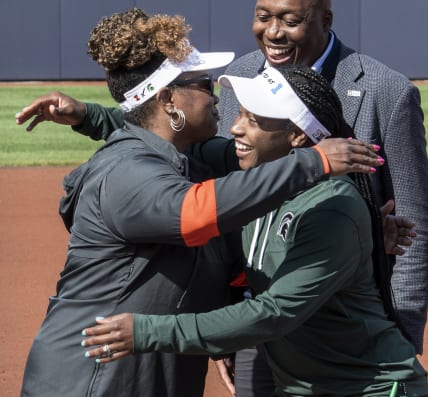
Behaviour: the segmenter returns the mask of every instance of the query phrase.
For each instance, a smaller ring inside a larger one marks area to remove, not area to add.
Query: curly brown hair
[[[188,40],[188,34],[191,29],[185,22],[184,18],[180,16],[157,15],[151,16],[140,9],[134,8],[126,12],[114,14],[101,20],[91,33],[88,45],[88,52],[96,62],[106,70],[106,78],[111,95],[119,103],[125,100],[124,93],[133,88],[143,81],[157,69],[166,58],[179,62],[184,60],[193,49]],[[142,125],[149,122],[155,106],[154,97],[144,104],[125,114],[125,120],[138,125]]]
[[[134,69],[142,66],[151,60],[154,56],[168,58],[174,61],[183,61],[190,52],[192,48],[187,39],[190,27],[181,16],[157,15],[150,16],[140,9],[134,8],[122,13],[116,13],[109,17],[103,18],[91,32],[88,44],[88,52],[97,63],[104,67],[105,71],[113,71],[119,68]]]

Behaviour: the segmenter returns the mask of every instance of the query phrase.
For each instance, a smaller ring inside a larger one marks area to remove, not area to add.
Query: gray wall
[[[102,17],[137,6],[151,13],[178,13],[184,15],[193,28],[191,35],[192,43],[201,50],[234,50],[239,55],[256,48],[251,31],[254,0],[37,0],[0,0],[0,46],[2,53],[0,60],[0,80],[35,80],[100,79],[104,77],[103,71],[86,55],[86,44],[90,31]],[[363,53],[373,56],[411,78],[428,78],[428,49],[426,39],[428,35],[428,0],[422,0],[334,0],[334,29],[345,43]]]

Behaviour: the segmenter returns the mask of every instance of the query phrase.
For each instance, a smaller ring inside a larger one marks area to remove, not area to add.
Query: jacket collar
[[[364,72],[359,55],[355,50],[349,48],[344,45],[337,38],[330,59],[326,59],[326,73],[331,74],[325,77],[330,78],[329,80],[341,100],[344,117],[349,126],[354,128],[366,91],[359,82],[360,78],[364,76]]]
[[[331,83],[333,83],[334,78],[336,74],[337,67],[340,59],[340,53],[341,43],[335,34],[332,48],[323,65],[321,75],[327,79]]]
[[[132,136],[142,141],[153,150],[179,170],[182,175],[187,174],[187,157],[183,154],[177,151],[176,147],[172,144],[166,141],[157,135],[150,131],[125,121],[123,129],[121,132]]]

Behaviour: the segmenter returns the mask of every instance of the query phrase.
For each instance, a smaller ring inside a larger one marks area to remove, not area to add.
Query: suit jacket
[[[424,329],[427,315],[428,289],[428,165],[423,114],[420,104],[420,95],[418,89],[403,75],[391,69],[372,58],[358,53],[342,44],[336,37],[332,50],[325,62],[322,73],[333,85],[341,101],[346,122],[353,128],[357,137],[362,140],[381,145],[381,154],[387,162],[373,175],[373,181],[379,203],[383,204],[389,199],[395,199],[395,212],[416,222],[417,237],[404,256],[390,259],[395,261],[392,283],[396,309],[415,346],[417,352],[422,354]],[[254,77],[263,70],[266,61],[262,53],[258,50],[241,57],[228,66],[225,73],[249,78]],[[220,112],[219,135],[230,136],[229,130],[239,110],[239,105],[232,90],[222,89],[220,93]]]

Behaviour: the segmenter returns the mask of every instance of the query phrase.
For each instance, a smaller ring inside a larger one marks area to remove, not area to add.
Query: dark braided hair
[[[354,138],[353,129],[344,121],[341,103],[336,93],[327,80],[323,77],[309,68],[292,66],[279,70],[299,97],[313,114],[329,131],[335,137]],[[359,190],[366,202],[370,213],[372,222],[373,248],[372,255],[375,281],[381,295],[386,312],[391,320],[395,321],[402,332],[407,338],[409,337],[400,322],[393,305],[394,300],[391,287],[392,265],[387,259],[385,251],[383,233],[382,219],[379,207],[374,195],[369,176],[361,173],[354,173],[349,176],[354,180]]]

